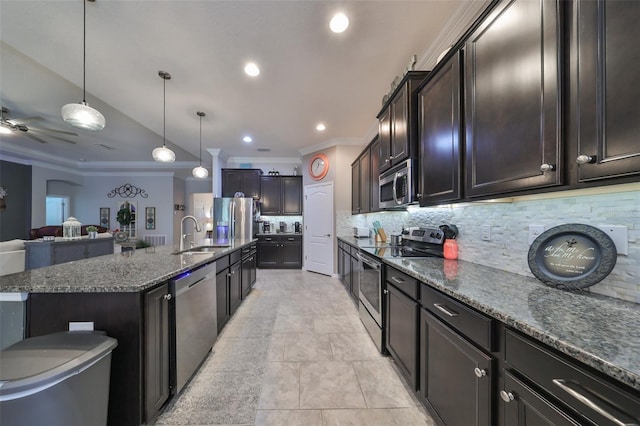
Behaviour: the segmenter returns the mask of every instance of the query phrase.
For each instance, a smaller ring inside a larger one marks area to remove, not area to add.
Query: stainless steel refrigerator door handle
[[[236,205],[234,200],[230,204],[231,209],[229,229],[230,234],[229,232],[228,238],[231,239],[235,238],[235,213]]]
[[[619,426],[638,426],[638,424],[631,419],[631,421],[627,420],[622,420],[610,413],[590,399],[590,398],[576,390],[571,388],[564,379],[553,379],[552,382],[562,390],[581,403]],[[617,416],[626,416],[626,413],[619,412]]]

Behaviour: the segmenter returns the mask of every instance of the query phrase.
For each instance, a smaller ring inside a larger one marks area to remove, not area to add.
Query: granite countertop
[[[387,242],[383,242],[377,241],[373,238],[358,238],[351,236],[339,236],[338,239],[342,240],[347,243],[358,248],[386,248],[393,246]]]
[[[384,263],[396,268],[470,306],[622,382],[640,391],[640,305],[630,302],[586,292],[569,292],[546,286],[536,279],[464,261],[428,257],[424,258],[383,258]],[[366,248],[360,240],[349,237],[338,237],[349,244],[356,242],[369,253],[375,255],[375,250]]]
[[[220,248],[208,253],[175,254],[175,247],[166,246],[152,247],[64,263],[52,266],[30,270],[0,277],[0,292],[49,293],[124,292],[138,292],[154,286],[188,270],[212,261],[253,242],[256,239],[232,240],[230,247]],[[209,245],[209,241],[205,240],[200,245]]]

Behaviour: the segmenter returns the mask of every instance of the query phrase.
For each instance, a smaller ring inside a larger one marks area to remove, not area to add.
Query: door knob
[[[500,392],[500,396],[503,401],[508,403],[509,402],[513,401],[515,398],[514,394],[513,393],[503,390]]]
[[[331,234],[327,234],[324,236],[328,237],[331,237]]]
[[[555,165],[545,163],[540,166],[540,170],[541,172],[554,171],[555,169]]]
[[[487,373],[485,369],[481,369],[477,367],[474,370],[475,375],[479,378],[483,377],[487,375]]]
[[[584,155],[580,155],[576,158],[576,162],[579,164],[585,164],[594,163],[595,161],[595,156],[590,156],[586,155],[582,154]]]

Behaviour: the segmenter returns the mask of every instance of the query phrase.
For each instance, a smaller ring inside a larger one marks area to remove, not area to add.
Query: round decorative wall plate
[[[125,242],[128,240],[128,234],[122,231],[117,231],[119,232],[115,232],[114,237],[116,242],[118,243]]]
[[[603,231],[593,226],[582,224],[563,224],[549,229],[538,236],[531,245],[528,254],[528,263],[533,275],[545,284],[564,289],[582,289],[598,283],[608,275],[614,267],[617,259],[617,253],[615,245],[611,238]]]

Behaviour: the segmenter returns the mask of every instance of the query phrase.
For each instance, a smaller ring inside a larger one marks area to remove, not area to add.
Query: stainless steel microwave
[[[387,171],[380,175],[379,182],[380,208],[390,208],[407,206],[418,201],[415,188],[416,178],[414,174],[414,169],[413,160],[409,159]]]

